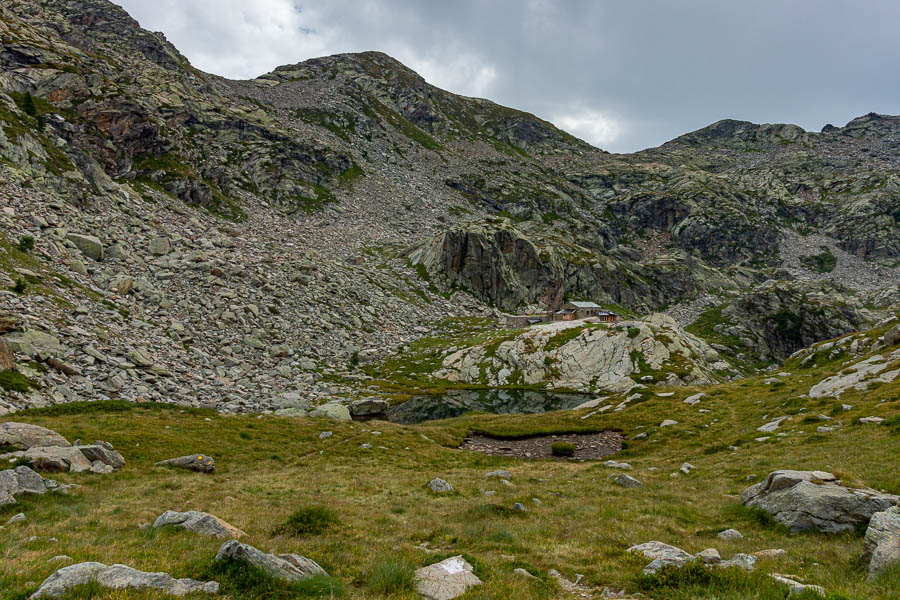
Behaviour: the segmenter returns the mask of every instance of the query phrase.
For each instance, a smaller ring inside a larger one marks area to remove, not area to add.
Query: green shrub
[[[277,529],[275,533],[297,536],[308,534],[319,534],[323,533],[330,528],[340,522],[339,518],[336,513],[327,507],[319,506],[307,506],[299,509],[292,513],[286,522]]]
[[[5,370],[0,373],[0,389],[22,393],[27,393],[30,389],[40,387],[37,383],[29,378],[14,370]]]
[[[23,98],[21,107],[24,112],[30,116],[34,117],[37,116],[37,109],[33,98],[30,92],[26,91]]]
[[[627,329],[627,334],[630,339],[632,339],[636,337],[640,334],[640,329],[635,327],[631,327]]]
[[[242,600],[294,600],[300,598],[344,598],[344,589],[339,581],[328,576],[319,575],[291,584],[274,578],[264,571],[242,562],[227,560],[212,560],[200,567],[192,577],[202,580],[213,580],[219,582],[221,586],[220,593],[223,597],[238,598]]]
[[[20,240],[18,244],[18,249],[22,252],[26,253],[31,251],[34,247],[35,243],[35,239],[31,236],[25,235]]]
[[[397,558],[387,558],[378,563],[367,578],[366,586],[371,592],[392,597],[415,590],[415,569],[408,561]]]
[[[575,444],[564,442],[554,442],[551,446],[551,451],[554,456],[567,457],[573,457],[577,448]]]
[[[24,294],[27,288],[26,282],[21,278],[17,278],[13,287],[11,288],[13,292],[19,295]]]

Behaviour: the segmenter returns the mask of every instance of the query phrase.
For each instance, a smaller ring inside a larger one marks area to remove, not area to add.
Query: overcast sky
[[[608,151],[627,152],[654,146],[723,118],[794,123],[816,131],[827,123],[838,125],[869,111],[900,114],[900,3],[896,0],[502,0],[117,0],[146,28],[163,33],[198,69],[233,78],[252,78],[281,65],[330,54],[371,50],[386,52],[423,75],[431,83],[455,93],[482,97],[533,113]]]

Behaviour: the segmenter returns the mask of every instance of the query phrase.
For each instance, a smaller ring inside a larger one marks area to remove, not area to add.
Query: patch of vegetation
[[[574,444],[566,442],[554,442],[551,446],[551,452],[554,456],[567,457],[573,457],[578,447]]]
[[[633,339],[637,337],[640,333],[640,329],[636,327],[629,327],[627,331],[627,334],[628,338]]]
[[[351,115],[340,114],[313,108],[303,108],[296,111],[295,116],[299,119],[309,124],[317,125],[330,131],[345,141],[350,141],[351,134],[356,132],[356,119]]]
[[[366,586],[371,592],[391,597],[395,597],[402,594],[415,592],[415,567],[407,561],[399,558],[387,558],[377,564],[367,578]]]
[[[584,329],[580,327],[570,327],[572,328],[565,329],[554,335],[548,340],[543,349],[548,352],[552,350],[560,347],[579,336]]]
[[[293,512],[288,518],[286,522],[277,529],[275,533],[293,536],[310,535],[319,535],[341,522],[338,516],[333,510],[323,506],[313,505],[300,508]]]
[[[202,566],[192,576],[197,579],[218,581],[221,585],[220,592],[223,596],[245,600],[294,600],[300,598],[341,598],[345,596],[343,585],[332,577],[319,575],[290,584],[271,576],[262,570],[242,562],[227,560],[213,560]]]
[[[36,382],[22,374],[14,370],[6,370],[0,371],[0,388],[6,391],[10,391],[22,393],[26,393],[33,389],[37,389],[41,386]]]
[[[33,408],[22,410],[16,413],[18,417],[55,417],[77,415],[120,413],[133,411],[140,412],[176,412],[206,417],[217,414],[215,410],[202,408],[186,407],[174,404],[151,402],[135,403],[122,400],[103,400],[101,401],[85,401],[65,403],[39,408]]]
[[[21,278],[16,278],[14,285],[11,288],[12,291],[18,295],[22,295],[26,292],[27,286],[26,282]]]
[[[750,507],[739,504],[729,507],[728,513],[736,518],[740,518],[758,525],[763,528],[781,533],[786,535],[790,534],[790,529],[779,521],[770,513],[757,507]]]
[[[34,237],[27,235],[21,237],[18,244],[18,248],[20,252],[27,253],[34,249],[35,241]]]
[[[827,246],[821,246],[822,253],[812,256],[805,256],[800,259],[802,264],[807,268],[818,273],[828,273],[833,271],[838,261]]]
[[[639,575],[636,579],[637,586],[640,590],[653,596],[670,600],[687,600],[697,598],[716,598],[720,600],[742,600],[751,598],[761,600],[784,600],[790,595],[789,589],[764,573],[749,573],[737,567],[725,569],[707,567],[695,561],[679,567],[668,566],[651,575]],[[821,600],[820,595],[792,595],[791,598],[817,598]]]
[[[803,329],[805,322],[802,316],[797,315],[787,309],[783,309],[770,317],[770,321],[774,323],[776,329],[785,339],[798,343],[802,343],[803,337]]]

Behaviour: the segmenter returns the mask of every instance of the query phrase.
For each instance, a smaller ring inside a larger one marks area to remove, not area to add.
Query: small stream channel
[[[417,396],[390,408],[387,412],[388,421],[403,424],[413,424],[425,421],[456,417],[469,412],[478,411],[499,414],[533,414],[556,410],[574,408],[594,397],[586,394],[559,394],[547,392],[516,390],[481,389],[483,390],[455,390],[439,396]]]

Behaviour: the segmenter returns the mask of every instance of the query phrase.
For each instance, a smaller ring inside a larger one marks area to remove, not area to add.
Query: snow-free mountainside
[[[200,72],[160,34],[146,31],[108,0],[4,0],[0,19],[0,459],[0,599],[315,598],[407,598],[896,599],[900,587],[900,117],[872,113],[813,133],[796,126],[725,120],[635,154],[608,154],[525,112],[438,89],[389,56],[375,52],[318,57],[240,82]],[[519,328],[507,315],[548,316],[568,301],[593,302],[619,318],[558,319]]]

